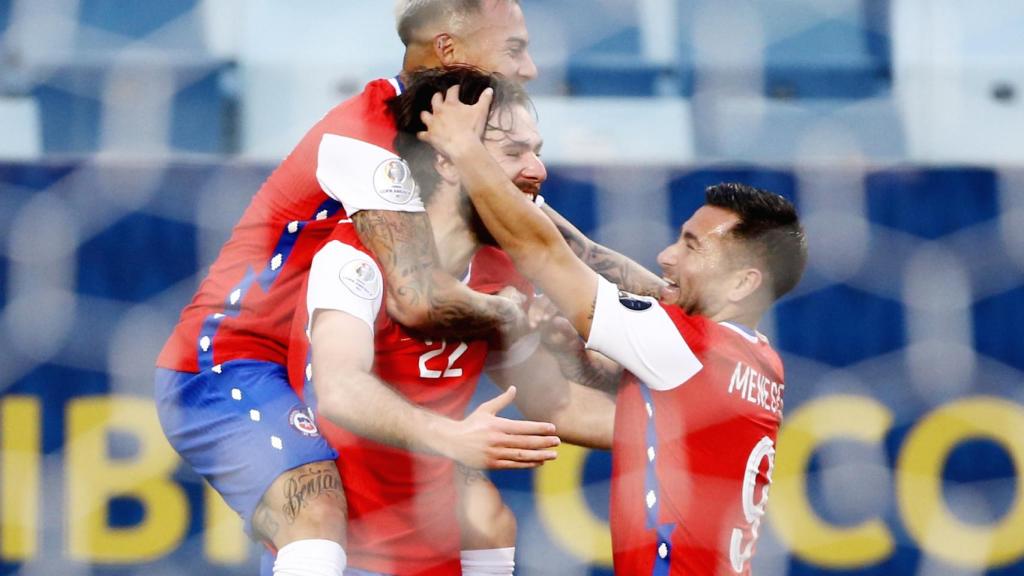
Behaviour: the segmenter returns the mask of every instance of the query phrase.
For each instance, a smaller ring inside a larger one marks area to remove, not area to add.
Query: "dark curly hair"
[[[472,66],[461,65],[438,69],[421,69],[410,74],[404,92],[388,101],[388,106],[395,120],[398,133],[394,142],[397,153],[409,163],[413,176],[420,188],[421,195],[426,202],[438,184],[439,176],[434,167],[435,152],[430,145],[419,141],[416,134],[427,129],[421,119],[421,112],[431,110],[431,100],[436,93],[443,92],[456,85],[460,85],[460,101],[467,104],[476,104],[485,88],[493,88],[494,94],[491,109],[491,121],[498,120],[497,124],[506,125],[499,120],[511,118],[516,105],[523,106],[532,111],[532,101],[520,85],[496,73],[489,73]],[[495,128],[495,124],[489,124],[488,129]]]

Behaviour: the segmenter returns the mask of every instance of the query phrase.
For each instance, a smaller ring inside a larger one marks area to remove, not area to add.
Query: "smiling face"
[[[525,19],[521,8],[517,2],[506,0],[484,0],[480,13],[468,20],[456,36],[460,53],[456,56],[459,62],[502,74],[507,78],[522,82],[526,82],[537,77],[537,68],[528,50],[529,40]]]
[[[678,240],[660,253],[657,260],[662,269],[664,279],[670,284],[661,292],[661,301],[666,304],[677,305],[689,314],[713,317],[728,305],[740,275],[744,273],[744,269],[737,263],[736,251],[740,249],[735,239],[730,236],[730,231],[739,221],[739,217],[734,213],[722,208],[711,206],[703,206],[694,213],[692,217],[683,224]]]

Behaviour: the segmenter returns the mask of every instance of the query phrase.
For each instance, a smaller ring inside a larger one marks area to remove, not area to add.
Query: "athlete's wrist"
[[[454,450],[457,424],[454,420],[439,416],[430,419],[427,425],[427,433],[425,438],[426,448],[431,452],[450,459],[457,460],[456,454]]]

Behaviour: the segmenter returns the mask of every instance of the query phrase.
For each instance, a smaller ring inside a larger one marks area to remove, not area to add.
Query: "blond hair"
[[[404,45],[408,46],[416,40],[416,33],[431,24],[442,23],[446,26],[446,30],[456,30],[463,25],[468,18],[481,12],[485,0],[397,0],[395,9],[396,29],[400,38]],[[505,0],[512,2],[518,3],[518,0]]]

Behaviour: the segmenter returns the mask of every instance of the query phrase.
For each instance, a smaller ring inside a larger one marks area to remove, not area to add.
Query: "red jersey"
[[[460,534],[456,512],[457,500],[452,459],[406,451],[369,440],[318,417],[319,430],[339,454],[338,464],[348,504],[348,566],[368,571],[404,575],[460,575]],[[421,340],[388,317],[380,300],[385,287],[378,266],[361,244],[352,226],[339,225],[312,263],[307,289],[307,306],[297,312],[289,361],[289,379],[294,389],[315,408],[307,330],[309,318],[316,309],[343,310],[373,327],[375,352],[374,373],[412,403],[454,419],[462,419],[488,357],[487,341]],[[515,270],[507,255],[494,248],[483,248],[473,257],[467,284],[480,292],[493,293],[510,284],[530,295],[532,288]]]
[[[369,83],[362,93],[334,108],[312,128],[260,188],[191,301],[157,360],[158,367],[194,373],[234,359],[254,359],[286,364],[290,326],[312,258],[339,218],[360,208],[423,211],[407,168],[394,153],[395,124],[385,105],[401,88],[396,80],[379,80]]]
[[[774,460],[774,446],[782,416],[784,384],[781,361],[763,336],[738,326],[687,315],[678,307],[661,305],[654,300],[618,292],[614,286],[601,281],[589,346],[622,363],[627,369],[617,400],[610,509],[615,572],[623,574],[747,575],[765,508]]]

